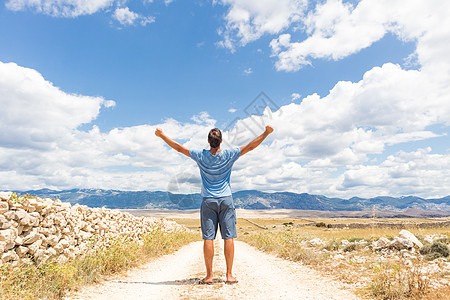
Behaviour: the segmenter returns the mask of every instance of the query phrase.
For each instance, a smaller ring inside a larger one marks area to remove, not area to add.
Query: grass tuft
[[[405,266],[404,264],[390,263],[381,263],[374,267],[374,274],[373,279],[367,287],[367,294],[378,299],[397,299],[412,298],[417,299],[422,297],[429,292],[430,284],[429,278],[421,272],[422,264],[418,263],[411,267]]]

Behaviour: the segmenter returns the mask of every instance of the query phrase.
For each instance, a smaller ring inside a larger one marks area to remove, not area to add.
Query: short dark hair
[[[208,141],[211,147],[211,148],[215,148],[219,147],[222,140],[222,135],[221,131],[217,128],[213,128],[215,129],[211,129],[208,135]]]

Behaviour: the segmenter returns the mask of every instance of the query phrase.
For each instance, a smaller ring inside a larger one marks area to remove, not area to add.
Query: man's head
[[[211,129],[208,135],[208,143],[210,144],[211,148],[215,148],[219,147],[221,142],[222,142],[222,135],[221,131],[217,128],[213,128],[215,129]]]

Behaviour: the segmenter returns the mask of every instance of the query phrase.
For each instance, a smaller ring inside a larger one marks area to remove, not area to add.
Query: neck
[[[210,148],[210,150],[209,150],[211,154],[215,155],[220,152],[220,146],[216,148]]]

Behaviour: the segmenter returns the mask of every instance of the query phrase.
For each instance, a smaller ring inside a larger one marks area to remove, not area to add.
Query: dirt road
[[[204,276],[204,266],[202,252],[202,242],[194,242],[182,248],[174,254],[164,256],[150,262],[141,268],[132,270],[120,278],[116,278],[95,286],[88,287],[76,295],[72,295],[66,299],[104,299],[108,300],[121,299],[235,299],[359,299],[349,291],[343,289],[339,283],[320,275],[315,271],[305,266],[278,258],[259,251],[243,242],[236,242],[234,274],[240,282],[234,285],[224,285],[225,262],[223,256],[223,244],[222,240],[216,240],[214,266],[216,283],[212,285],[199,285],[198,280]]]

